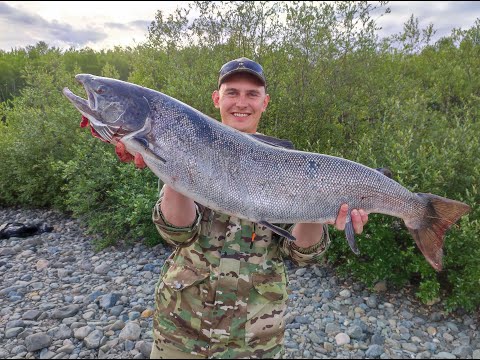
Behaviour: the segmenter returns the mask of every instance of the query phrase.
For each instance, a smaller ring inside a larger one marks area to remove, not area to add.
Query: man
[[[287,278],[283,259],[288,258],[300,266],[317,262],[328,248],[330,242],[325,224],[296,224],[289,227],[296,240],[292,242],[274,233],[266,227],[239,218],[216,212],[201,205],[165,185],[161,191],[159,199],[153,211],[153,221],[164,240],[174,246],[174,251],[164,265],[156,291],[156,311],[154,317],[154,342],[150,358],[280,358],[283,352],[284,322],[283,316],[287,305]],[[266,79],[262,68],[258,63],[246,58],[239,58],[226,63],[220,70],[217,89],[212,94],[213,103],[220,112],[222,123],[246,133],[255,134],[262,114],[267,108],[270,98],[266,91]],[[351,216],[355,232],[359,235],[368,219],[364,211],[353,210]],[[344,230],[348,208],[344,204],[340,209],[335,225],[338,230]],[[119,158],[126,160],[123,148],[117,147]],[[142,159],[137,157],[135,163],[137,167],[145,167]]]

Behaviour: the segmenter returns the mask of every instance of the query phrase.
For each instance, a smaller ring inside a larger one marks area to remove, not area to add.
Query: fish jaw
[[[100,114],[95,110],[92,107],[93,98],[89,96],[89,100],[88,101],[76,95],[70,90],[67,88],[63,88],[63,93],[82,114],[82,120],[79,127],[85,127],[91,124],[91,131],[93,136],[101,139],[102,141],[114,144],[114,145],[118,142],[114,134],[119,130],[113,127],[106,124],[97,118],[100,118]],[[88,89],[87,92],[88,95]]]
[[[66,87],[65,87],[62,92],[67,98],[82,114],[84,116],[90,120],[91,120],[92,116],[96,121],[95,117],[97,116],[98,118],[98,113],[94,110],[92,108],[90,99],[88,100],[84,99],[81,97],[74,94],[71,90]]]

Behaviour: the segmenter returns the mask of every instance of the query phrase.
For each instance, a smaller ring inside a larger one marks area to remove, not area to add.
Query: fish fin
[[[151,148],[150,147],[150,145],[148,141],[145,137],[136,135],[138,136],[134,136],[133,139],[139,142],[147,149]]]
[[[405,221],[408,229],[425,258],[436,271],[442,271],[443,248],[445,232],[464,215],[470,211],[471,207],[464,203],[431,194],[418,193],[417,195],[426,200],[427,210],[421,220],[420,218],[420,227],[412,227]]]
[[[145,137],[136,135],[130,138],[129,141],[133,141],[138,144],[134,146],[141,154],[144,160],[149,159],[153,159],[154,162],[161,161],[164,165],[167,161],[164,158],[154,152],[151,145]],[[140,145],[141,149],[138,149],[138,145]]]
[[[389,178],[393,178],[393,172],[388,168],[376,168],[376,170]]]
[[[296,239],[294,236],[287,231],[277,226],[265,221],[260,221],[259,224],[265,226],[275,233],[288,239],[288,240],[295,241]]]
[[[256,133],[252,134],[247,134],[250,136],[262,142],[276,147],[280,147],[290,149],[294,149],[294,146],[292,142],[288,140],[284,139],[280,139],[273,137],[268,136],[261,134]]]
[[[167,162],[166,159],[165,159],[157,154],[153,152],[153,151],[148,148],[146,148],[145,151],[146,154],[148,154],[162,162],[164,165]]]
[[[360,253],[356,243],[354,229],[352,221],[348,221],[345,226],[345,234],[349,245],[352,251],[357,255],[361,254]]]

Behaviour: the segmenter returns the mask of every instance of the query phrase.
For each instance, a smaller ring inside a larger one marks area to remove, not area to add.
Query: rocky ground
[[[54,211],[7,209],[0,208],[0,225],[7,222],[32,223],[41,222],[53,226],[53,231],[25,238],[0,239],[0,358],[71,358],[148,358],[152,341],[151,333],[154,289],[160,269],[170,250],[161,245],[151,248],[139,244],[126,248],[111,248],[95,253],[89,237],[79,222]],[[480,359],[480,320],[475,315],[443,313],[439,304],[432,306],[419,305],[407,288],[396,293],[379,284],[374,292],[337,276],[330,267],[295,268],[289,264],[290,294],[285,340],[286,358],[328,358],[437,359]]]

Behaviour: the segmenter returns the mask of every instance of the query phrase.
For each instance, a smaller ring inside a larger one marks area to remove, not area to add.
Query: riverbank
[[[40,222],[53,226],[53,231],[25,238],[0,239],[0,273],[2,277],[0,288],[0,358],[76,359],[81,358],[148,358],[152,342],[151,336],[154,289],[160,269],[171,250],[161,244],[152,248],[139,244],[124,248],[111,248],[95,253],[92,244],[92,238],[85,234],[85,228],[76,220],[54,211],[0,208],[0,225],[7,222],[31,223]],[[479,319],[471,314],[444,314],[440,305],[426,306],[415,300],[408,288],[396,293],[380,286],[376,291],[370,291],[348,279],[340,279],[332,268],[315,266],[296,268],[288,264],[290,299],[286,320],[285,358],[359,358],[406,359],[451,358],[480,359]]]

